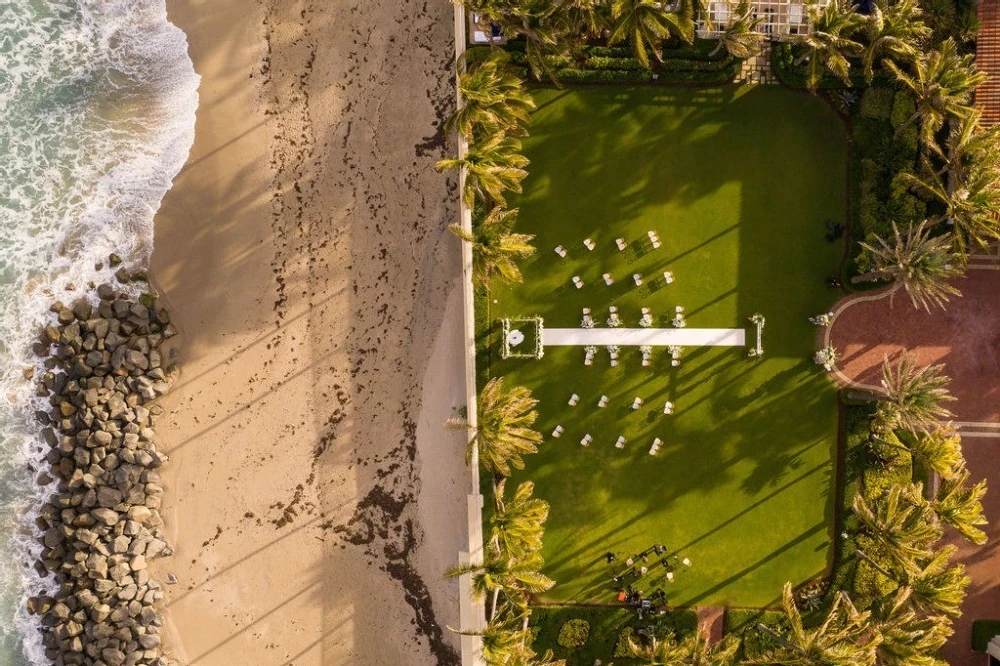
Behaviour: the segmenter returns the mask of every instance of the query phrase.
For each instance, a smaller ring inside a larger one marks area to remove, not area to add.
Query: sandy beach
[[[329,4],[292,0],[167,0],[171,20],[186,31],[201,85],[195,145],[157,217],[152,273],[182,334],[181,374],[158,425],[161,450],[168,453],[164,518],[176,555],[156,563],[155,577],[178,579],[167,587],[165,646],[183,665],[457,664],[458,639],[444,625],[458,626],[458,584],[441,576],[457,560],[466,532],[464,433],[444,431],[443,423],[464,400],[459,245],[445,229],[457,216],[453,181],[432,171],[447,147],[441,125],[454,103],[452,9],[449,1]]]

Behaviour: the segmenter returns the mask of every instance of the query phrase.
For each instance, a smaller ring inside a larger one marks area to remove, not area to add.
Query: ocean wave
[[[0,559],[0,663],[45,663],[36,623],[24,613],[24,594],[45,587],[29,565],[37,552],[32,522],[43,497],[32,479],[46,452],[33,414],[40,406],[24,370],[44,371],[29,350],[55,299],[71,302],[87,292],[87,285],[112,279],[107,257],[114,251],[132,266],[145,265],[153,248],[153,216],[188,155],[193,139],[199,77],[195,74],[183,32],[168,21],[165,0],[23,0],[0,4],[0,115],[5,121],[0,128],[0,391],[4,399],[0,401],[0,546],[7,550]]]

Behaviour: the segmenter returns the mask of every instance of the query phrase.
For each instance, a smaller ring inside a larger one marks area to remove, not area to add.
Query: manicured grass
[[[785,581],[802,582],[829,569],[837,421],[835,387],[812,362],[816,330],[806,319],[830,306],[836,297],[824,285],[824,277],[837,274],[842,245],[825,241],[824,220],[844,221],[846,140],[842,123],[819,99],[773,87],[706,89],[599,88],[537,91],[538,110],[524,148],[531,161],[523,195],[512,202],[521,208],[520,231],[537,234],[538,255],[522,263],[523,285],[495,285],[489,300],[491,325],[498,331],[500,317],[542,315],[546,327],[578,327],[585,305],[603,325],[610,305],[618,306],[625,326],[636,327],[643,305],[651,308],[658,326],[667,326],[676,304],[686,307],[689,327],[749,327],[747,316],[760,311],[766,318],[763,360],[749,360],[744,348],[686,348],[680,367],[673,368],[664,349],[654,349],[653,366],[643,368],[637,348],[622,348],[622,363],[613,369],[603,348],[592,367],[584,367],[582,348],[548,347],[542,360],[500,360],[494,336],[490,372],[531,388],[540,400],[538,426],[547,439],[516,480],[534,479],[537,495],[552,503],[545,539],[545,572],[559,582],[545,597],[563,602],[614,601],[605,552],[635,553],[659,541],[693,566],[678,566],[673,584],[663,580],[664,569],[657,565],[636,587],[666,589],[670,605],[771,605]],[[664,246],[647,253],[640,245],[656,229]],[[665,442],[657,458],[646,454],[654,436]],[[669,268],[677,278],[671,286],[652,279]],[[623,236],[632,246],[624,253],[616,249],[613,239]],[[620,433],[629,440],[623,451],[612,446]],[[673,416],[661,414],[667,399],[677,406]],[[566,429],[562,439],[548,437],[558,423]],[[599,247],[588,253],[581,241],[589,236]],[[636,395],[646,402],[637,413],[629,408]],[[602,393],[612,400],[605,410],[595,407]],[[647,279],[636,289],[630,276],[637,271]],[[585,432],[594,435],[589,449],[578,444]],[[560,243],[570,252],[564,260],[552,251]],[[578,291],[569,281],[576,274],[587,284]],[[609,271],[617,282],[608,288],[600,278]],[[582,397],[575,409],[566,404],[572,392]]]

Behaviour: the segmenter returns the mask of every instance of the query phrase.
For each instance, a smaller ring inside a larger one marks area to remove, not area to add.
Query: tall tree
[[[682,0],[679,11],[672,11],[667,8],[665,3],[658,0],[613,0],[612,15],[615,24],[609,43],[630,42],[637,58],[644,67],[651,67],[650,52],[659,61],[662,57],[662,42],[673,35],[690,43],[694,37],[693,8],[688,0]]]
[[[813,90],[817,89],[826,70],[850,87],[850,58],[860,56],[865,48],[854,38],[863,27],[863,19],[856,11],[854,3],[849,0],[831,0],[825,5],[813,4],[809,6],[811,29],[809,33],[799,38],[799,43],[805,46],[805,51],[794,63],[799,66],[808,59],[807,86]]]
[[[894,368],[887,355],[883,363],[881,384],[885,395],[877,404],[874,426],[881,431],[901,428],[914,432],[927,431],[933,429],[941,421],[953,415],[942,404],[954,400],[947,389],[950,379],[943,373],[943,365],[918,367],[908,352],[903,349]]]
[[[961,292],[948,281],[962,274],[961,268],[957,267],[951,250],[952,242],[948,236],[932,236],[926,222],[908,227],[905,234],[900,232],[896,224],[892,224],[893,238],[890,242],[876,235],[874,243],[860,242],[871,261],[873,266],[867,273],[852,278],[852,283],[891,279],[896,285],[905,289],[915,308],[923,307],[928,313],[932,304],[943,309],[950,296],[960,296]]]
[[[949,425],[945,425],[934,429],[926,433],[916,433],[908,443],[908,447],[913,457],[924,465],[946,479],[954,478],[964,465],[964,459],[961,447],[961,438],[956,429]]]
[[[892,597],[876,604],[873,613],[873,626],[881,638],[877,651],[877,665],[882,666],[948,666],[936,656],[953,631],[947,618],[940,616],[922,616],[914,611],[909,601],[912,592],[911,588],[901,588]]]
[[[981,502],[987,491],[985,479],[971,486],[968,485],[970,473],[963,465],[953,477],[943,479],[937,495],[930,503],[931,508],[941,521],[955,529],[967,540],[979,546],[987,542],[987,534],[979,527],[988,524]]]
[[[750,0],[740,0],[729,20],[727,25],[718,36],[718,44],[710,55],[714,55],[723,48],[734,58],[747,59],[759,53],[765,36],[755,29],[763,20],[763,16],[754,18],[754,8]]]
[[[672,633],[662,640],[651,638],[648,643],[641,644],[629,638],[628,649],[631,656],[647,666],[733,666],[740,643],[730,637],[718,643],[712,644],[705,633],[699,630],[680,640]]]
[[[932,547],[942,535],[941,530],[932,520],[926,506],[922,503],[919,488],[913,485],[894,486],[887,492],[869,501],[860,494],[855,497],[852,507],[853,512],[884,558],[889,561],[896,570],[912,572],[918,570],[920,562],[932,557]]]
[[[524,168],[530,161],[520,153],[521,143],[516,139],[498,133],[471,144],[468,149],[464,158],[448,158],[440,160],[436,166],[436,170],[465,169],[465,185],[462,198],[471,206],[477,197],[485,203],[495,202],[506,206],[504,193],[508,191],[521,192],[520,181],[528,175]]]
[[[817,625],[806,628],[794,599],[791,583],[786,583],[782,594],[782,607],[788,619],[790,630],[787,636],[779,634],[763,623],[757,625],[758,630],[768,634],[779,646],[759,659],[746,662],[776,666],[874,666],[880,637],[870,628],[870,611],[859,612],[844,592],[837,592],[825,618]]]
[[[517,610],[526,610],[530,595],[546,591],[554,585],[554,581],[539,572],[543,563],[542,557],[535,553],[516,557],[502,555],[494,548],[488,547],[483,550],[483,559],[481,563],[457,566],[447,571],[445,576],[454,577],[471,574],[472,590],[476,598],[483,598],[488,594],[492,594],[490,618],[496,614],[501,593]]]
[[[889,59],[904,63],[911,63],[918,57],[921,48],[931,34],[931,30],[922,20],[922,11],[917,0],[901,0],[894,2],[879,0],[871,4],[871,12],[866,21],[867,44],[864,55],[864,71],[867,82],[872,82],[876,62],[882,59]]]
[[[487,470],[496,475],[509,476],[512,469],[524,469],[523,455],[537,452],[537,444],[543,440],[541,434],[531,428],[538,416],[535,407],[539,401],[532,397],[530,390],[524,387],[505,389],[502,377],[494,377],[484,387],[478,396],[478,423],[467,449],[467,462],[471,460],[472,454],[477,443],[480,464]],[[453,422],[449,425],[468,428],[468,424]]]
[[[483,629],[479,631],[467,630],[454,632],[461,635],[478,636],[482,639],[482,656],[487,666],[505,666],[521,656],[534,656],[530,649],[532,638],[532,631],[524,626],[524,614],[516,612],[509,604],[501,604]]]
[[[530,113],[536,106],[530,94],[524,89],[520,78],[514,75],[506,66],[509,56],[503,51],[497,50],[488,59],[474,64],[459,76],[458,85],[463,103],[448,120],[447,128],[456,130],[470,140],[483,135],[489,136],[501,133],[520,136],[526,134],[526,128],[530,121]]]
[[[897,584],[900,591],[906,591],[906,602],[917,614],[930,617],[942,614],[953,619],[961,614],[960,607],[970,580],[965,573],[964,565],[959,564],[949,567],[952,556],[958,549],[952,545],[947,545],[936,550],[930,558],[914,563],[911,567],[901,569],[897,572],[888,569],[871,555],[860,549],[856,551],[856,555],[867,562],[884,576]]]
[[[511,40],[522,35],[526,42],[526,57],[535,77],[541,79],[543,75],[553,76],[546,62],[546,57],[567,54],[573,46],[574,36],[564,14],[560,12],[561,4],[549,0],[463,0],[467,11],[480,15],[480,27],[487,31],[494,25],[499,27],[503,36]]]
[[[969,98],[973,91],[985,81],[985,75],[975,69],[973,55],[961,55],[954,40],[948,39],[935,50],[924,54],[913,63],[913,73],[908,72],[890,60],[884,63],[893,72],[900,83],[914,94],[917,108],[913,116],[902,126],[920,120],[920,137],[925,146],[934,146],[938,132],[948,118],[962,118],[971,113]]]
[[[612,24],[610,3],[605,0],[560,0],[560,12],[566,19],[573,33],[577,35],[582,35],[586,38],[598,38],[603,36],[605,32],[610,30]]]
[[[907,173],[904,177],[918,190],[937,199],[944,206],[944,213],[928,221],[933,225],[945,223],[953,227],[952,237],[956,256],[964,261],[970,249],[987,247],[989,241],[1000,238],[1000,225],[996,213],[1000,208],[1000,170],[983,163],[974,163],[965,167],[961,174],[949,175],[947,183],[935,172],[925,179]]]
[[[519,209],[505,209],[500,206],[496,206],[474,226],[471,234],[462,229],[458,224],[449,225],[449,230],[463,240],[472,244],[473,252],[473,279],[476,284],[483,286],[489,286],[492,276],[496,275],[506,282],[521,282],[523,278],[515,260],[534,254],[535,249],[531,242],[535,235],[512,233]]]
[[[519,484],[511,498],[505,500],[504,495],[506,480],[502,480],[497,485],[495,492],[495,510],[490,519],[491,531],[491,541],[500,553],[510,553],[535,552],[541,550],[544,525],[549,513],[549,504],[543,500],[533,496],[534,484],[528,480]]]

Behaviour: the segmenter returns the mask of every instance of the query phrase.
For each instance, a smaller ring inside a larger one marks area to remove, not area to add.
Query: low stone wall
[[[97,306],[84,298],[69,307],[57,302],[52,308],[57,321],[47,327],[35,351],[44,357],[46,371],[38,381],[38,395],[48,397],[50,409],[37,415],[44,424],[48,469],[41,472],[37,481],[45,486],[57,485],[36,520],[43,549],[35,566],[41,576],[55,578],[54,594],[29,598],[28,611],[40,617],[47,656],[57,665],[132,666],[164,666],[169,663],[161,654],[159,633],[162,620],[155,606],[164,597],[159,583],[149,578],[147,561],[172,553],[162,536],[159,510],[163,495],[158,468],[168,460],[154,445],[153,421],[163,410],[152,402],[169,390],[172,376],[164,352],[164,342],[176,334],[166,310],[158,306],[152,293],[133,298],[114,285],[97,286]],[[119,270],[120,282],[130,278]]]

